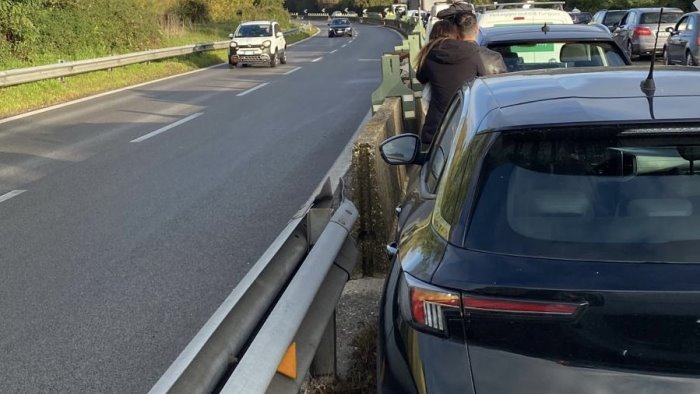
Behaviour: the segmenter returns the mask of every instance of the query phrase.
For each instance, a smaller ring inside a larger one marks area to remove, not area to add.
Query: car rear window
[[[642,13],[640,20],[640,24],[655,24],[659,23],[659,13],[657,12],[649,13]],[[661,23],[675,23],[679,20],[683,13],[663,13],[661,16]]]
[[[490,148],[482,167],[480,187],[465,242],[467,248],[484,251],[516,255],[568,259],[645,262],[697,262],[700,258],[700,142],[700,136],[673,137],[653,136],[646,130],[627,130],[628,136],[600,128],[581,128],[576,130],[531,132],[502,134]]]
[[[607,12],[602,23],[609,26],[617,23],[619,24],[624,15],[625,15],[626,11],[619,11],[615,12]]]
[[[501,53],[508,71],[516,71],[553,68],[591,67],[600,66],[624,66],[625,62],[622,55],[612,42],[588,42],[563,41],[559,42],[523,43],[503,43],[491,44],[487,47]]]

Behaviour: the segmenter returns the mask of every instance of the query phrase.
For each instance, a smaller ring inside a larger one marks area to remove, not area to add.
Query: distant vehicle
[[[627,10],[600,10],[594,14],[590,24],[601,24],[606,26],[611,32],[615,26],[619,24],[622,18],[627,12]]]
[[[432,26],[438,21],[441,20],[437,16],[438,13],[448,8],[452,4],[445,2],[434,2],[432,6],[430,11],[428,20],[425,27],[426,29],[426,37],[429,37],[432,30]]]
[[[659,18],[660,8],[636,8],[628,10],[619,23],[612,31],[613,37],[626,52],[631,59],[635,59],[642,55],[652,55],[661,54],[663,50],[663,43],[670,34],[666,29],[675,25],[683,14],[683,11],[677,8],[665,8],[661,18],[661,23],[658,34],[659,40],[655,54],[654,49],[655,39]]]
[[[574,24],[587,24],[592,21],[592,16],[590,13],[586,12],[569,12],[570,17],[571,17]]]
[[[331,17],[341,17],[343,16],[343,12],[341,11],[334,11],[331,15]]]
[[[695,12],[684,14],[674,28],[666,28],[670,34],[663,49],[664,61],[665,64],[684,64],[690,66],[696,66],[700,65],[700,12]]]
[[[285,64],[287,63],[286,41],[279,25],[276,21],[252,21],[241,23],[238,27],[235,32],[229,35],[231,39],[229,46],[228,53],[229,65],[233,68],[239,64],[243,65],[260,64],[268,64],[272,67],[276,67],[278,63]]]
[[[509,72],[551,68],[594,67],[611,67],[631,65],[630,61],[622,50],[612,38],[606,27],[598,25],[547,25],[546,30],[544,26],[524,25],[506,26],[480,29],[477,39],[477,43],[501,54]]]
[[[395,242],[387,248],[393,256],[380,303],[377,354],[378,393],[428,393],[493,394],[700,393],[700,363],[698,337],[700,278],[700,122],[700,68],[660,67],[655,71],[656,98],[639,89],[649,66],[604,69],[542,70],[481,77],[460,89],[450,103],[430,149],[422,151],[419,137],[409,132],[395,136],[380,145],[381,156],[392,165],[406,165],[407,189],[399,211]]]
[[[346,18],[333,18],[328,25],[328,37],[340,37],[345,36],[352,37],[353,33],[351,22]]]
[[[416,21],[416,22],[422,20],[427,14],[428,13],[422,10],[408,10],[405,16],[406,19]]]

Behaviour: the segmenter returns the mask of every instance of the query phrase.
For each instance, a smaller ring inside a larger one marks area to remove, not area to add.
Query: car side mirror
[[[420,155],[421,141],[417,135],[407,133],[394,136],[384,141],[379,147],[381,155],[384,161],[391,165],[399,165],[418,164],[418,160]]]
[[[227,36],[232,39],[234,36],[234,34],[232,33]]]

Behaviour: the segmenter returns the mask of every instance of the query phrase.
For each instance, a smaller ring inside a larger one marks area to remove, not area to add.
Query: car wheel
[[[286,48],[282,53],[282,54],[279,59],[281,64],[287,64],[287,57]]]
[[[237,63],[231,62],[229,62],[229,68],[234,69],[237,67]]]
[[[693,57],[690,52],[687,52],[686,55],[686,65],[689,66],[696,66],[696,63]]]
[[[633,46],[631,41],[628,41],[627,47],[630,59],[633,60],[637,60],[639,59],[639,55],[635,55],[633,52]]]
[[[270,67],[275,68],[277,64],[277,51],[275,51],[275,53],[271,56],[270,61]]]
[[[663,64],[666,65],[671,65],[671,62],[668,54],[667,49],[668,48],[664,47],[663,52]]]

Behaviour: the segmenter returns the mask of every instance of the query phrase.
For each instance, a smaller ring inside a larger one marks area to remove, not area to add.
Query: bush
[[[182,19],[194,23],[202,23],[210,21],[209,6],[204,0],[180,0],[176,6],[175,13]]]

